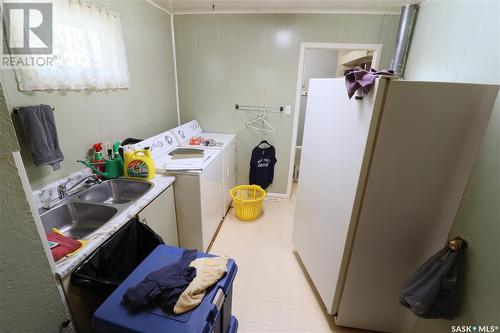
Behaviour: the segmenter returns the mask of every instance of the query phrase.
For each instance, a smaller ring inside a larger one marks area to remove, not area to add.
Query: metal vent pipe
[[[394,55],[391,62],[391,69],[393,69],[398,76],[403,76],[406,63],[411,40],[411,36],[416,17],[417,10],[418,6],[417,4],[409,4],[402,7],[399,26],[396,42],[395,48]]]

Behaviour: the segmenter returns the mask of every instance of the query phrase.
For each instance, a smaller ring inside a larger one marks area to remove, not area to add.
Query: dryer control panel
[[[202,129],[198,122],[195,120],[193,120],[189,122],[175,128],[171,130],[177,138],[178,142],[182,144],[183,143],[187,141],[192,137],[202,133]]]
[[[180,145],[177,139],[172,130],[167,131],[152,137],[142,141],[134,145],[135,148],[139,148],[150,147],[151,152],[153,159],[157,159],[158,157],[167,153],[178,146]]]

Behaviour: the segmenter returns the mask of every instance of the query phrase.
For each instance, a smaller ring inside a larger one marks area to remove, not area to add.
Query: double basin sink
[[[67,236],[78,239],[83,239],[102,226],[114,217],[117,212],[122,211],[128,207],[144,195],[152,188],[153,184],[147,181],[139,181],[124,179],[114,179],[105,181],[100,184],[95,185],[77,194],[75,194],[61,201],[58,206],[41,214],[42,224],[46,233],[52,232],[52,228],[56,228]]]

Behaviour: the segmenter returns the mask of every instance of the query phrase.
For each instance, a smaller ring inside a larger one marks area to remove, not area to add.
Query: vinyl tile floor
[[[293,250],[292,237],[293,220],[295,204],[295,195],[290,199],[272,199],[264,201],[263,214],[254,222],[241,222],[235,217],[233,207],[228,213],[210,251],[215,254],[226,254],[234,259],[239,267],[233,289],[233,313],[239,321],[238,333],[299,332],[331,333],[370,332],[336,326],[332,316],[328,315]]]

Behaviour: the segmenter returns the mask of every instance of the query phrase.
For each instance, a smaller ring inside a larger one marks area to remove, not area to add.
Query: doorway
[[[298,71],[295,107],[291,146],[289,173],[287,188],[287,196],[290,197],[292,190],[293,182],[297,183],[300,177],[300,162],[305,121],[307,114],[307,103],[309,80],[313,78],[330,78],[343,77],[344,71],[351,68],[359,67],[367,70],[373,67],[378,68],[382,46],[381,44],[348,44],[326,43],[301,43]]]

